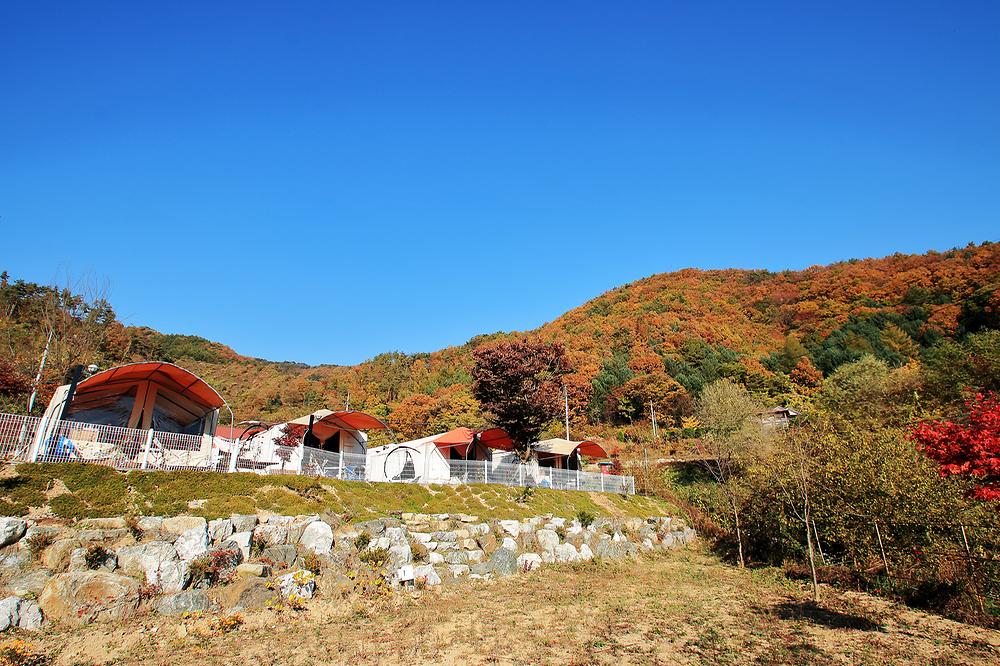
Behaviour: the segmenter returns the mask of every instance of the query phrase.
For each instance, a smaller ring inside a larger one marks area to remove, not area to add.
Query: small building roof
[[[310,416],[313,420],[313,434],[321,440],[326,440],[338,430],[367,430],[388,429],[388,425],[377,418],[364,412],[353,410],[334,411],[326,409],[321,409],[288,422],[290,424],[308,426],[310,422]]]
[[[148,381],[162,386],[188,398],[208,409],[218,409],[226,404],[223,398],[208,384],[202,379],[189,371],[174,364],[166,362],[143,362],[123,365],[99,372],[78,383],[74,397],[74,402],[82,400],[89,393],[117,387],[123,388],[133,383]]]
[[[608,454],[602,446],[591,440],[573,441],[560,438],[554,438],[541,441],[533,444],[531,448],[539,453],[545,453],[566,456],[572,455],[576,451],[583,455],[599,458],[607,458]]]

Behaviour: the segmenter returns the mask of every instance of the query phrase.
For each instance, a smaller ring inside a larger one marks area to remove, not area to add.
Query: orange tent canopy
[[[337,430],[367,430],[388,429],[387,425],[377,418],[364,412],[352,410],[334,411],[323,409],[288,422],[292,424],[308,426],[310,417],[313,417],[313,434],[320,440],[324,441],[334,434]]]
[[[438,437],[433,441],[440,448],[456,448],[462,457],[466,457],[470,446],[477,440],[491,449],[510,450],[513,446],[511,439],[503,429],[495,428],[479,431],[464,427],[459,427]]]
[[[99,372],[78,383],[75,398],[94,391],[146,381],[152,382],[185,396],[209,409],[218,409],[226,404],[222,397],[206,382],[189,371],[171,363],[163,362],[145,362],[124,365]]]

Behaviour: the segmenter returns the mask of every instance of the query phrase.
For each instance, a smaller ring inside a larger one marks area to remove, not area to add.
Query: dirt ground
[[[551,567],[506,580],[465,582],[439,590],[404,593],[377,602],[360,598],[311,600],[304,610],[244,612],[245,624],[234,630],[210,629],[211,617],[182,620],[148,616],[120,626],[92,626],[48,634],[33,641],[60,664],[169,664],[176,666],[224,664],[664,664],[1000,664],[1000,632],[964,625],[861,594],[843,594],[826,588],[820,605],[811,604],[808,590],[773,571],[743,571],[722,564],[711,555],[696,549],[620,565],[597,563]]]

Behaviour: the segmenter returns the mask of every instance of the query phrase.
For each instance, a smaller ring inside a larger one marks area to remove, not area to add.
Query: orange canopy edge
[[[184,368],[168,362],[140,362],[115,367],[97,373],[78,383],[75,395],[83,395],[97,389],[146,381],[161,385],[180,394],[184,395],[209,408],[218,409],[226,404],[224,399],[205,381]]]

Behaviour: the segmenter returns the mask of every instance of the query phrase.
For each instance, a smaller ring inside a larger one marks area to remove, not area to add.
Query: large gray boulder
[[[534,570],[540,567],[542,563],[542,559],[537,553],[525,553],[517,557],[517,567],[519,571],[529,571]]]
[[[179,536],[191,530],[198,529],[207,530],[207,522],[205,518],[192,516],[177,516],[175,517],[164,518],[161,524],[161,530],[163,534],[175,537]]]
[[[308,524],[305,528],[299,541],[303,548],[319,555],[328,555],[332,550],[334,538],[332,528],[326,523],[318,520]]]
[[[252,532],[254,528],[258,523],[258,517],[254,514],[233,514],[230,518],[234,533],[245,532]]]
[[[212,543],[221,543],[230,537],[234,532],[233,523],[231,519],[216,519],[208,522],[208,531],[209,537]]]
[[[95,570],[113,572],[117,567],[117,558],[113,552],[104,550],[103,554],[94,553],[100,557],[93,557],[93,562],[87,563],[89,548],[77,548],[72,551],[70,558],[69,571],[78,571]]]
[[[576,548],[570,543],[564,543],[556,546],[554,553],[555,561],[561,563],[574,562],[579,559],[579,554]]]
[[[414,567],[414,581],[423,581],[423,584],[427,586],[434,586],[442,584],[442,580],[436,569],[430,565],[423,565]]]
[[[254,528],[253,533],[254,539],[259,540],[266,545],[282,545],[287,542],[288,534],[288,527],[285,525],[268,523],[258,525]]]
[[[277,564],[285,566],[290,566],[294,563],[297,556],[297,552],[295,546],[284,544],[282,545],[274,545],[264,548],[261,554],[261,558],[270,560]]]
[[[514,551],[507,548],[500,548],[494,552],[488,561],[488,567],[489,571],[498,576],[504,577],[513,575],[518,572],[518,558]]]
[[[49,572],[41,569],[37,569],[16,576],[10,579],[6,586],[10,593],[19,597],[31,596],[32,595],[36,597],[40,594],[46,583],[51,576]]]
[[[250,559],[250,547],[253,534],[248,530],[243,532],[236,532],[218,546],[223,549],[236,549],[240,551],[244,560]]]
[[[43,622],[43,615],[37,603],[32,600],[22,599],[16,596],[11,596],[0,601],[0,632],[16,627],[28,631],[41,631]]]
[[[207,525],[192,528],[186,531],[179,536],[174,543],[174,546],[180,559],[184,561],[190,561],[207,553],[209,544]]]
[[[22,519],[14,517],[0,517],[0,548],[17,542],[25,535],[28,526],[26,521]]]
[[[203,612],[212,609],[212,603],[207,594],[202,590],[189,590],[161,596],[155,600],[154,607],[158,613],[166,615],[178,615],[188,612]]]
[[[555,550],[558,546],[560,541],[558,534],[554,530],[546,529],[541,529],[536,532],[536,537],[539,548],[543,551],[554,555]]]
[[[180,591],[186,587],[190,578],[187,563],[180,560],[176,549],[172,544],[161,541],[153,541],[134,546],[120,548],[117,553],[119,567],[124,574],[143,579],[151,585],[159,585],[162,591],[167,593]]]
[[[138,609],[140,584],[132,578],[109,573],[88,571],[57,574],[49,580],[39,598],[39,605],[47,620],[81,626],[93,622],[119,621],[132,617]]]

